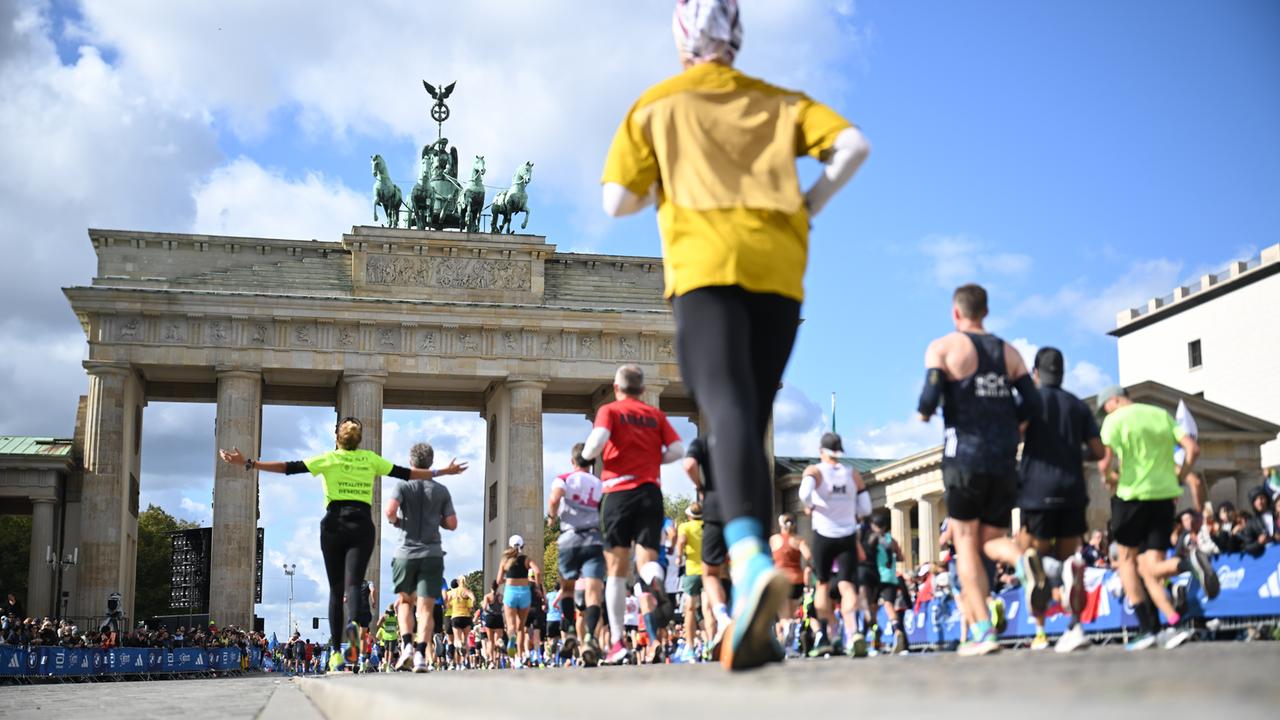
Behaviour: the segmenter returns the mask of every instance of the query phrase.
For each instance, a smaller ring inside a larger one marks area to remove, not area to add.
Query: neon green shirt
[[[338,449],[303,461],[312,476],[323,476],[326,505],[335,501],[354,501],[372,504],[374,484],[376,477],[390,474],[394,464],[372,451],[361,449],[350,451]]]
[[[1166,500],[1181,497],[1182,491],[1175,468],[1173,448],[1186,434],[1167,411],[1149,404],[1135,403],[1117,408],[1105,418],[1100,433],[1102,443],[1111,448],[1120,460],[1120,477],[1116,492],[1117,497],[1126,501]]]

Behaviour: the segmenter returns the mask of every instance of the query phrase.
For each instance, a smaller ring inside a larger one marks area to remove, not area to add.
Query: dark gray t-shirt
[[[449,490],[444,486],[431,480],[401,480],[391,489],[391,498],[400,502],[400,542],[396,552],[396,558],[407,559],[444,556],[440,533],[440,526],[442,519],[456,514]]]

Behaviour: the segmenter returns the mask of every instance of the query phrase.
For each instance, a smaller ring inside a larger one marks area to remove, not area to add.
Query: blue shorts
[[[532,598],[531,586],[527,585],[511,585],[509,584],[505,586],[503,598],[503,602],[506,607],[516,610],[522,610],[531,608]]]
[[[600,580],[604,578],[605,571],[603,549],[602,545],[586,545],[576,547],[560,548],[558,552],[558,566],[560,578],[564,580],[576,580],[582,578]]]

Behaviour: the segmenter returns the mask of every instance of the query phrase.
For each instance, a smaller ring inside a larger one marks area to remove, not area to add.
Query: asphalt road
[[[479,671],[461,673],[346,675],[301,681],[298,685],[271,675],[228,679],[0,686],[0,718],[111,718],[183,720],[202,718],[255,718],[305,720],[319,716],[360,719],[437,716],[482,720],[489,718],[662,718],[770,718],[777,720],[838,717],[1025,718],[1137,718],[1239,720],[1280,715],[1280,642],[1232,643],[1194,643],[1175,650],[1126,654],[1118,647],[1100,647],[1068,656],[1019,650],[984,658],[960,658],[948,652],[855,660],[844,658],[796,661],[751,672],[728,675],[715,665],[679,665],[561,670]]]

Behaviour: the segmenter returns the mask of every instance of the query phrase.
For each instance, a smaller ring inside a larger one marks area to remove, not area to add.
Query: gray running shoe
[[[1190,548],[1186,558],[1187,564],[1192,573],[1205,591],[1208,598],[1212,599],[1217,597],[1220,591],[1219,579],[1209,557],[1203,552],[1197,548]]]
[[[1175,649],[1192,637],[1193,633],[1190,629],[1171,627],[1163,630],[1156,636],[1156,642],[1163,648],[1167,650]]]

